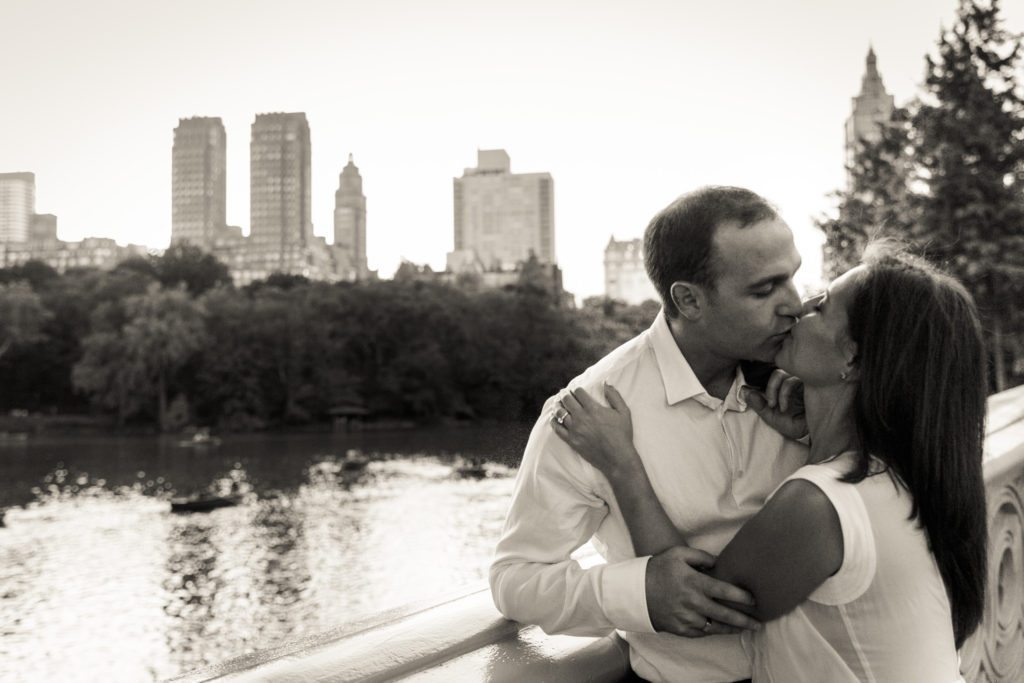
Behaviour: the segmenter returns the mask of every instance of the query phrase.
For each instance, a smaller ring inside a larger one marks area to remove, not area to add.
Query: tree
[[[877,141],[862,140],[857,143],[853,164],[848,169],[850,181],[848,188],[833,195],[838,199],[838,214],[836,218],[823,217],[816,222],[825,235],[824,259],[825,277],[831,280],[857,264],[866,245],[873,238],[888,236],[910,239],[917,231],[917,201],[911,189],[913,155],[911,117],[907,109],[895,109],[890,120],[881,125]]]
[[[15,346],[31,344],[43,340],[42,327],[51,316],[44,306],[40,297],[26,282],[14,282],[10,284],[0,284],[0,359]]]
[[[97,330],[83,340],[83,357],[72,371],[75,386],[94,395],[103,405],[117,405],[121,422],[129,413],[129,409],[140,406],[143,399],[156,400],[158,425],[163,429],[167,427],[168,392],[175,375],[205,343],[206,335],[203,307],[188,296],[184,289],[164,290],[154,285],[144,294],[128,297],[123,304],[124,323],[119,325],[117,307],[113,303],[97,311]]]
[[[930,256],[947,264],[972,292],[983,315],[993,366],[996,392],[1007,386],[1007,331],[1019,347],[1021,334],[1019,305],[1024,277],[1024,98],[1018,81],[1021,41],[1002,29],[998,1],[961,0],[954,27],[941,33],[937,57],[927,56],[925,96],[913,122],[919,138],[916,146],[921,177],[928,189],[921,199],[921,217]]]
[[[22,281],[28,283],[33,290],[39,291],[60,278],[59,273],[45,262],[37,260],[30,260],[25,263],[0,270],[0,284]]]
[[[165,289],[169,289],[183,283],[193,298],[219,285],[230,286],[232,282],[228,267],[217,259],[213,255],[203,251],[197,246],[184,242],[172,244],[161,256],[153,259],[156,276]]]

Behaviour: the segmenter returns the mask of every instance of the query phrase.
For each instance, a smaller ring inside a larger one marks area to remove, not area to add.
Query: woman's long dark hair
[[[984,608],[987,549],[986,512],[982,462],[986,400],[986,367],[981,324],[972,298],[960,283],[923,261],[884,245],[869,246],[864,259],[867,269],[848,310],[850,336],[858,348],[857,363],[860,379],[855,400],[855,419],[862,449],[857,466],[845,479],[857,483],[869,474],[869,453],[881,459],[912,495],[912,517],[922,525],[949,595],[956,643],[958,649],[980,623]]]

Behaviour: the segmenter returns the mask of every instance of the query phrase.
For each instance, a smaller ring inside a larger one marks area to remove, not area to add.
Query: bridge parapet
[[[279,683],[314,681],[492,681],[618,681],[628,673],[628,648],[618,636],[599,638],[545,635],[539,628],[507,621],[497,613],[486,588],[433,605],[421,605],[379,615],[368,621],[245,656],[179,676],[174,683],[273,681]],[[985,469],[990,542],[987,604],[984,622],[962,651],[964,677],[973,683],[1018,683],[1024,679],[1024,385],[989,398]]]

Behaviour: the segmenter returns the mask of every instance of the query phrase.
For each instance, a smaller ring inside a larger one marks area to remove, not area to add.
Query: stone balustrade
[[[487,589],[434,604],[416,606],[376,616],[372,620],[283,645],[189,673],[174,679],[175,683],[271,681],[281,683],[316,681],[508,681],[616,681],[628,674],[628,648],[619,637],[591,638],[546,635],[535,626],[525,626],[503,619],[494,608]],[[988,503],[990,545],[988,603],[983,624],[962,651],[964,676],[973,683],[1018,683],[1024,680],[1024,386],[990,397],[985,469]]]

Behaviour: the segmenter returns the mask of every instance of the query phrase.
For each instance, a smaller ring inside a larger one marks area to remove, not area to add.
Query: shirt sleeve
[[[498,610],[509,619],[540,626],[546,633],[594,636],[604,635],[615,629],[653,633],[647,609],[645,583],[647,556],[583,569],[570,555],[589,540],[609,512],[606,502],[595,494],[594,470],[554,433],[548,423],[554,400],[550,398],[530,436],[519,471],[502,537],[497,546],[489,576],[493,599]]]
[[[821,465],[809,465],[798,470],[788,479],[804,479],[814,484],[827,496],[837,514],[841,528],[843,543],[843,560],[839,570],[807,597],[811,600],[826,605],[839,605],[849,603],[861,596],[868,588],[876,573],[877,557],[872,526],[863,500],[856,486],[840,480],[841,474],[833,468]]]

